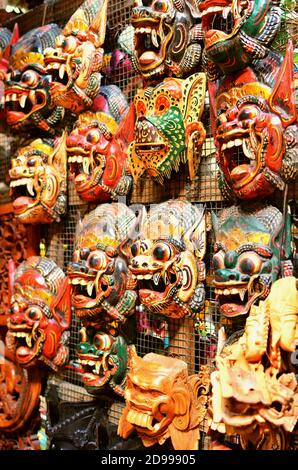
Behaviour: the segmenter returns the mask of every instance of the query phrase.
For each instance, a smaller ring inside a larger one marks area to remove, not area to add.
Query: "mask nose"
[[[218,282],[226,282],[230,281],[241,282],[248,282],[251,276],[242,274],[238,271],[229,269],[217,269],[215,273],[215,281]]]

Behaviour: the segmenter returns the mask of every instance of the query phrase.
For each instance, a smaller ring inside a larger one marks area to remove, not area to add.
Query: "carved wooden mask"
[[[30,367],[42,362],[54,370],[65,364],[68,359],[68,341],[71,318],[68,282],[62,270],[51,260],[37,256],[33,256],[22,262],[15,272],[13,291],[11,302],[11,313],[8,320],[8,332],[6,338],[7,347],[15,352],[16,360],[22,367]]]
[[[65,142],[66,138],[65,133],[63,136],[54,140],[46,139],[37,139],[32,142],[28,146],[18,149],[17,153],[11,160],[11,169],[9,170],[10,182],[10,195],[13,202],[13,206],[15,215],[22,223],[31,224],[43,224],[50,223],[54,221],[60,221],[60,217],[65,214],[67,205],[66,194],[66,147]]]
[[[86,109],[92,106],[93,101],[100,89],[101,77],[100,71],[102,66],[103,54],[102,44],[104,43],[107,17],[107,0],[86,0],[72,16],[66,25],[62,33],[56,39],[55,49],[53,46],[45,50],[45,61],[47,72],[52,77],[51,90],[51,96],[53,103],[57,106],[61,106],[77,114]]]
[[[205,268],[203,260],[206,247],[206,239],[204,210],[184,201],[171,200],[151,208],[147,215],[144,209],[140,216],[138,223],[140,227],[140,233],[133,239],[129,239],[122,244],[121,250],[129,258],[129,268],[132,284],[139,295],[140,301],[147,311],[152,313],[161,314],[174,318],[180,318],[186,316],[194,317],[203,308],[205,295],[204,287],[202,282],[205,278]]]
[[[99,395],[103,392],[107,392],[107,387],[112,389],[118,395],[123,396],[126,379],[128,356],[128,346],[124,336],[114,336],[99,329],[103,326],[99,324],[86,322],[87,326],[82,327],[79,333],[79,343],[76,349],[78,360],[83,370],[83,383],[88,392],[93,395]]]
[[[60,33],[59,27],[55,24],[50,24],[32,30],[21,37],[11,49],[10,63],[7,78],[5,84],[5,105],[7,122],[11,129],[18,131],[22,131],[30,126],[43,130],[51,134],[55,134],[55,125],[61,121],[64,115],[64,109],[53,104],[50,94],[50,88],[51,78],[50,74],[46,71],[44,61],[44,52],[45,48],[54,45],[56,36]]]
[[[125,321],[127,316],[133,312],[137,294],[128,287],[127,263],[124,257],[120,254],[119,247],[122,241],[127,237],[135,222],[135,215],[128,207],[120,203],[112,203],[110,204],[102,204],[92,211],[83,219],[76,238],[73,262],[67,267],[72,286],[72,303],[77,317],[82,320],[87,319],[100,322],[105,325],[115,321],[121,324]]]
[[[136,116],[134,139],[129,148],[129,157],[130,167],[134,180],[137,181],[146,169],[148,174],[162,184],[165,177],[169,178],[173,169],[178,172],[180,163],[188,161],[190,177],[194,179],[199,163],[197,154],[205,138],[205,129],[200,121],[204,106],[205,92],[205,74],[197,73],[184,80],[171,78],[167,78],[162,82],[154,87],[150,87],[140,90],[135,96],[134,101]]]
[[[101,112],[95,113],[86,112],[80,115],[75,128],[68,137],[66,142],[67,148],[68,162],[71,174],[74,179],[74,185],[77,192],[82,199],[89,202],[107,202],[111,200],[116,199],[120,196],[125,196],[130,190],[132,183],[132,177],[129,175],[126,150],[127,150],[126,136],[124,134],[124,130],[129,131],[125,125],[125,122],[119,126],[113,118],[107,114]]]
[[[132,348],[130,356],[129,372],[127,376],[127,384],[125,392],[126,406],[119,422],[118,433],[123,438],[128,437],[132,431],[136,430],[143,443],[147,447],[157,443],[162,444],[170,437],[175,450],[198,450],[199,426],[205,415],[209,382],[208,370],[204,368],[199,375],[188,376],[187,365],[184,361],[151,353],[147,354],[142,358],[138,357]]]
[[[209,62],[207,72],[211,79],[217,78],[221,74],[228,75],[244,68],[254,60],[259,60],[265,57],[268,53],[271,44],[280,31],[281,23],[285,16],[278,4],[271,0],[255,0],[251,1],[229,0],[207,0],[200,1],[199,8],[202,19],[202,26],[205,46],[204,54]]]
[[[163,0],[159,1],[153,0],[135,0],[133,6],[131,17],[131,23],[134,28],[134,52],[133,61],[136,68],[145,78],[150,79],[163,75],[181,77],[191,74],[199,64],[201,57],[201,53],[202,35],[198,8],[195,1],[189,0]]]
[[[215,294],[219,301],[221,315],[232,317],[247,314],[252,304],[268,296],[271,284],[279,277],[281,270],[281,261],[283,256],[289,257],[290,234],[286,234],[284,242],[282,245],[284,225],[282,213],[276,208],[267,204],[261,205],[256,203],[251,207],[232,206],[222,211],[219,219],[213,214],[213,225],[216,237],[213,260]]]
[[[287,449],[289,433],[293,432],[297,423],[298,389],[293,365],[293,356],[297,347],[298,327],[298,283],[295,277],[290,276],[276,281],[271,287],[271,291],[266,300],[260,302],[258,306],[252,306],[242,336],[228,340],[222,351],[216,357],[216,370],[211,374],[212,388],[212,397],[210,402],[212,413],[212,428],[229,434],[240,435],[240,442],[244,448],[257,449]]]
[[[297,118],[293,71],[293,51],[290,45],[273,88],[259,82],[253,71],[248,69],[236,77],[230,77],[222,83],[217,93],[214,112],[215,120],[214,134],[218,161],[227,185],[235,196],[240,199],[256,199],[269,196],[276,189],[283,190],[286,182],[297,175],[298,141],[298,130],[296,122]]]

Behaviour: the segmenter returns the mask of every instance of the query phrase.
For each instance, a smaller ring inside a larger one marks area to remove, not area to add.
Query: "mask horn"
[[[296,103],[294,80],[293,50],[292,41],[289,41],[287,47],[285,56],[274,88],[269,100],[269,105],[273,112],[279,115],[284,127],[286,127],[295,122],[297,118]]]

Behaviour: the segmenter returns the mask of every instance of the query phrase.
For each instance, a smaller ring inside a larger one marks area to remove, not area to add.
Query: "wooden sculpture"
[[[135,429],[146,447],[151,446],[157,443],[163,444],[169,437],[175,450],[198,450],[198,442],[200,437],[199,426],[205,416],[207,400],[207,394],[209,390],[209,371],[207,367],[202,367],[200,374],[188,376],[187,365],[184,361],[151,353],[147,354],[142,358],[138,357],[134,349],[130,349],[130,357],[129,372],[127,376],[127,384],[125,392],[126,406],[119,421],[118,434],[123,438],[127,438]]]
[[[13,201],[13,206],[15,215],[19,221],[28,224],[37,224],[50,223],[54,221],[60,221],[60,217],[64,215],[66,211],[66,168],[67,162],[65,138],[65,133],[63,136],[54,140],[44,139],[36,139],[25,147],[19,148],[16,154],[11,161],[11,169],[9,170],[10,182],[10,195]]]
[[[221,314],[227,317],[234,317],[247,314],[252,304],[264,299],[268,296],[272,283],[277,280],[281,273],[283,264],[288,264],[288,269],[292,268],[290,260],[284,263],[291,255],[290,242],[290,234],[286,232],[284,237],[285,225],[281,212],[271,205],[257,203],[246,206],[232,206],[223,210],[219,219],[213,214],[213,225],[216,237],[213,260],[215,293],[219,303]],[[291,274],[290,270],[287,274]]]
[[[38,365],[43,364],[56,371],[68,361],[68,349],[69,331],[71,319],[70,298],[68,281],[63,272],[53,261],[43,257],[35,256],[23,261],[16,271],[14,277],[14,283],[11,301],[11,312],[7,323],[8,331],[6,338],[7,348],[15,353],[15,359],[20,366],[27,368]]]
[[[151,0],[136,0],[134,3],[131,16],[131,23],[134,29],[134,53],[132,56],[133,63],[137,71],[141,73],[146,79],[155,79],[161,76],[169,76],[182,77],[194,72],[198,66],[201,58],[202,34],[198,8],[196,0],[163,0],[159,1]]]
[[[53,104],[50,94],[50,89],[51,77],[45,68],[44,59],[44,51],[46,47],[53,46],[57,35],[59,35],[60,29],[56,24],[50,24],[32,30],[21,37],[11,49],[8,73],[5,85],[5,105],[7,121],[11,129],[15,131],[22,131],[30,126],[41,130],[51,134],[55,134],[55,127],[62,119],[64,115],[64,109]]]
[[[265,301],[261,301],[258,306],[252,306],[246,322],[244,333],[235,341],[229,340],[216,357],[216,370],[211,374],[212,392],[210,407],[212,417],[211,428],[232,435],[240,435],[241,444],[245,448],[262,449],[288,449],[290,433],[296,432],[298,416],[298,386],[295,374],[295,364],[293,360],[298,341],[298,286],[297,279],[293,277],[287,277],[276,281],[272,286],[270,294]]]
[[[176,200],[169,201],[152,207],[147,215],[145,209],[138,220],[139,232],[131,239],[126,240],[121,246],[121,250],[129,259],[130,282],[138,293],[141,303],[146,310],[152,313],[165,315],[172,318],[195,317],[202,309],[204,305],[205,293],[203,282],[205,278],[205,266],[203,260],[206,247],[206,239],[204,210],[196,207],[187,202]]]
[[[105,39],[105,35],[107,16],[107,0],[86,0],[72,16],[64,28],[62,33],[56,37],[55,47],[49,47],[45,52],[45,61],[47,73],[51,75],[51,99],[56,106],[60,106],[77,114],[84,110],[92,107],[93,101],[100,90],[101,78],[100,70],[101,70],[103,58],[103,51],[102,47]]]
[[[206,82],[204,74],[196,73],[185,79],[166,78],[158,85],[139,90],[134,98],[136,118],[134,139],[129,148],[128,152],[130,168],[133,178],[137,182],[145,170],[155,180],[162,184],[165,177],[170,178],[172,170],[178,171],[180,162],[188,162],[190,178],[194,178],[198,168],[200,150],[205,138],[205,130],[201,121],[204,105]]]

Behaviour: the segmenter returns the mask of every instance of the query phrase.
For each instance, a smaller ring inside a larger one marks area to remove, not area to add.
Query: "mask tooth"
[[[87,158],[86,156],[83,160],[83,167],[84,173],[89,174],[89,168],[90,164],[88,156]]]
[[[91,297],[93,289],[94,284],[91,280],[90,282],[88,282],[87,288],[87,292],[89,296],[90,297]]]
[[[152,44],[157,48],[159,47],[157,35],[157,31],[153,28],[151,32],[151,36]]]
[[[155,285],[158,285],[160,278],[161,275],[158,273],[157,273],[153,275],[153,281]]]
[[[29,348],[33,347],[32,346],[32,338],[30,334],[29,333],[26,337],[26,343]]]
[[[30,195],[33,196],[34,196],[33,181],[34,180],[31,180],[27,182],[27,189]]]
[[[245,296],[246,289],[240,289],[239,294],[242,302],[244,300],[244,296]]]

